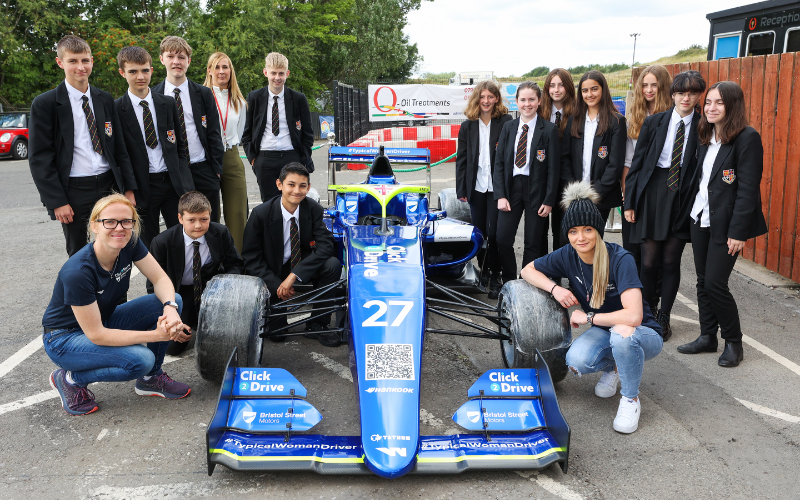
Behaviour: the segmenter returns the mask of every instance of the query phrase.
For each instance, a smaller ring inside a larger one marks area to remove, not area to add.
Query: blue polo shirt
[[[44,314],[42,322],[44,327],[55,329],[70,328],[80,328],[72,310],[72,306],[84,306],[97,302],[103,323],[111,316],[122,298],[127,294],[133,262],[143,259],[149,252],[140,239],[136,239],[121,250],[117,261],[111,272],[104,270],[96,258],[92,241],[70,257],[62,267],[58,275],[50,302]]]
[[[554,276],[567,277],[583,312],[608,313],[623,309],[620,296],[625,291],[631,288],[643,288],[638,276],[634,258],[630,253],[617,244],[605,242],[609,257],[609,279],[604,303],[600,308],[596,309],[591,308],[587,299],[587,288],[591,287],[593,276],[593,265],[582,262],[577,252],[571,245],[566,245],[555,251],[534,261],[534,265],[537,270],[548,276]],[[661,327],[652,314],[649,306],[643,297],[643,314],[642,325],[661,333]],[[611,328],[597,325],[600,328],[608,330]],[[584,280],[589,283],[584,285]]]

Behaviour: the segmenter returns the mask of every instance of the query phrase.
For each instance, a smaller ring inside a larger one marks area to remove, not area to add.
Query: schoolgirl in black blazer
[[[717,329],[725,341],[725,348],[717,363],[722,367],[736,367],[743,360],[742,333],[736,303],[728,287],[728,281],[737,257],[748,239],[765,234],[767,230],[760,195],[760,187],[763,170],[763,147],[759,133],[747,124],[747,116],[742,89],[733,82],[723,81],[711,86],[705,98],[703,115],[698,126],[699,145],[697,155],[697,165],[687,189],[688,195],[681,207],[681,214],[688,221],[697,275],[697,289],[701,335],[693,342],[679,346],[678,351],[684,353],[717,352]]]
[[[681,199],[687,196],[687,184],[696,166],[697,128],[701,116],[694,110],[706,85],[699,72],[691,70],[676,75],[669,90],[674,104],[669,110],[646,117],[641,129],[625,184],[625,220],[631,224],[629,235],[631,243],[640,244],[641,258],[640,278],[642,282],[644,296],[649,300],[660,295],[661,309],[657,317],[662,329],[662,336],[665,341],[671,337],[670,315],[680,284],[680,262],[684,247],[689,238],[688,227],[678,219]],[[658,274],[662,274],[661,294],[657,293]]]
[[[518,86],[516,97],[521,117],[505,123],[499,138],[493,180],[495,198],[499,212],[498,219],[497,241],[502,270],[503,282],[517,279],[517,268],[514,250],[514,242],[520,220],[524,210],[525,216],[523,267],[546,253],[541,246],[542,234],[546,229],[546,219],[557,199],[559,146],[558,133],[555,125],[537,116],[537,110],[542,91],[535,82],[525,81]]]
[[[476,85],[467,104],[464,114],[468,119],[463,122],[459,131],[456,164],[456,192],[460,200],[469,202],[472,222],[487,238],[488,244],[486,251],[481,250],[478,255],[483,283],[489,282],[489,298],[497,298],[502,285],[496,239],[498,208],[493,196],[493,175],[496,148],[503,125],[512,119],[503,101],[498,87],[493,81],[482,81]]]
[[[626,140],[626,131],[625,118],[618,113],[612,101],[611,95],[605,78],[601,72],[593,70],[584,74],[579,82],[576,113],[570,117],[561,142],[561,181],[566,184],[578,180],[587,180],[601,197],[597,205],[603,217],[607,219],[611,209],[622,205],[622,195],[620,182],[625,154]],[[595,130],[589,151],[585,151],[584,129],[588,126]]]

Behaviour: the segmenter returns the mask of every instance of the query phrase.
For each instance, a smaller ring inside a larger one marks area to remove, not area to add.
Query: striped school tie
[[[146,145],[152,149],[156,149],[158,142],[155,131],[152,115],[147,101],[140,101],[140,105],[143,109],[143,119],[145,138]]]
[[[299,263],[301,259],[300,244],[298,228],[296,220],[293,216],[290,220],[291,221],[290,230],[290,242],[291,246],[290,263],[292,270]]]
[[[271,126],[272,132],[274,136],[279,136],[279,115],[278,100],[278,96],[274,96],[274,103],[272,108],[271,121]]]
[[[195,311],[199,311],[201,300],[202,291],[201,280],[201,268],[200,245],[200,241],[193,241],[193,264],[192,268],[193,276],[193,296],[195,307]]]
[[[89,104],[89,100],[87,96],[82,96],[82,108],[86,117],[88,127],[93,150],[97,153],[101,155],[103,154],[103,150],[99,140],[96,121],[91,108]]]
[[[683,120],[680,120],[673,147],[671,163],[669,168],[668,177],[668,186],[670,191],[677,189],[680,178],[680,171],[682,152],[683,154],[685,126]]]
[[[520,136],[517,148],[515,160],[515,166],[521,169],[525,167],[526,163],[527,149],[527,141],[528,125],[524,123]]]
[[[189,157],[189,153],[188,140],[185,121],[184,114],[184,110],[181,99],[180,94],[181,92],[179,88],[175,88],[173,91],[178,110],[181,137],[184,145],[184,152],[187,158]]]

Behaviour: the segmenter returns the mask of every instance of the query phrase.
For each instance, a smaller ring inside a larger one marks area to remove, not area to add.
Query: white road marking
[[[139,275],[140,273],[139,269],[135,266],[133,266],[133,268],[131,272],[131,279],[132,279]]]
[[[0,405],[0,415],[27,407],[52,399],[59,398],[59,393],[55,390],[51,390],[49,391],[33,395],[13,402]],[[183,359],[191,359],[194,355],[183,357],[175,357],[167,355],[163,361],[163,365]]]
[[[548,492],[565,500],[583,500],[583,497],[572,491],[566,486],[543,474],[540,474],[536,471],[515,471],[515,473],[537,484]]]
[[[742,399],[734,398],[748,408],[756,412],[760,413],[787,421],[793,423],[800,423],[800,417],[795,416],[788,414],[762,406]]]
[[[101,441],[108,433],[108,429],[104,428],[105,429],[102,429],[96,439],[97,441]]]
[[[687,318],[673,314],[670,315],[671,319],[679,320],[680,321],[695,324],[695,325],[699,325],[699,321],[693,319]]]
[[[30,356],[43,347],[42,336],[39,335],[26,345],[10,357],[1,363],[0,364],[0,379],[7,374],[14,368]]]
[[[353,382],[351,371],[343,365],[321,354],[312,351],[310,354],[314,360],[349,382]],[[447,428],[445,423],[424,409],[420,408],[420,420],[424,423],[443,430],[446,435],[452,435],[458,433],[457,429]]]
[[[677,294],[676,298],[682,303],[695,312],[699,312],[699,307],[695,304],[689,299],[680,293],[677,293]]]

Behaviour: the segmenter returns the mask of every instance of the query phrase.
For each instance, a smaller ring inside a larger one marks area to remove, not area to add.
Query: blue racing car
[[[484,244],[482,233],[467,222],[449,218],[445,211],[428,209],[429,187],[398,184],[392,168],[392,152],[380,149],[363,184],[329,186],[336,194],[335,204],[326,211],[326,222],[334,236],[343,271],[340,282],[271,305],[268,289],[258,277],[219,275],[210,282],[203,295],[196,340],[197,366],[204,379],[222,383],[217,406],[207,431],[208,473],[219,463],[233,470],[311,470],[323,474],[373,473],[390,479],[409,473],[440,474],[489,469],[539,469],[556,462],[567,471],[570,430],[560,410],[553,385],[568,373],[563,357],[572,338],[566,311],[545,293],[519,279],[505,284],[496,304],[485,303],[463,292],[466,285],[480,291],[471,261]],[[297,326],[332,312],[336,319],[331,330],[349,344],[351,369],[359,407],[360,436],[333,436],[308,433],[323,418],[306,397],[306,389],[287,370],[262,365],[263,340],[271,336],[304,334]],[[430,333],[460,335],[498,340],[505,367],[488,371],[477,380],[465,396],[465,403],[454,411],[453,420],[466,430],[459,435],[420,436],[420,398],[424,339]],[[266,326],[273,318],[307,316],[311,305],[316,305],[313,315],[274,330]],[[428,327],[430,315],[439,315],[458,325],[455,330]],[[335,298],[319,299],[334,288]]]

